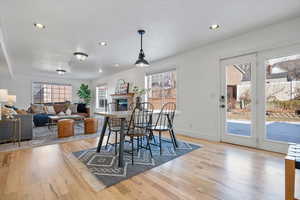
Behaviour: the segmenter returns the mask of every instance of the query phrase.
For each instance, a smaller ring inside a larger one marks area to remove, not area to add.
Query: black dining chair
[[[164,104],[158,116],[155,124],[150,127],[151,137],[155,138],[153,137],[153,132],[158,132],[159,134],[159,140],[160,154],[162,154],[162,144],[161,133],[164,132],[169,132],[170,134],[171,141],[175,151],[178,146],[177,142],[173,129],[173,123],[175,115],[176,108],[176,104],[172,102],[170,102],[165,104]],[[170,142],[166,140],[165,140],[163,141]]]
[[[137,153],[141,147],[142,148],[143,148],[150,151],[151,159],[152,157],[152,153],[150,143],[149,132],[150,134],[149,129],[151,126],[151,119],[153,112],[153,108],[154,108],[152,104],[144,102],[144,103],[139,104],[139,106],[134,108],[129,122],[129,127],[126,136],[130,137],[131,145],[131,153],[130,151],[132,158],[132,166],[134,163],[134,139],[136,139],[137,143]],[[146,146],[143,146],[143,139],[146,138],[147,142]]]
[[[108,136],[105,147],[107,149],[108,144],[113,145],[114,145],[115,149],[115,156],[117,153],[118,135],[121,130],[121,119],[115,118],[109,118],[108,123],[108,127],[109,131]],[[114,111],[118,110],[117,103],[110,103],[108,104],[108,108],[110,111]],[[109,140],[112,132],[113,133],[115,134],[115,143],[109,143]],[[125,124],[125,130],[129,129],[128,128],[128,121],[126,121]]]

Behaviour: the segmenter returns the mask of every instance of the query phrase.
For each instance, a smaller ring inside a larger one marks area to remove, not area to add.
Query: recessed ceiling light
[[[102,46],[107,46],[107,42],[103,41],[98,44]]]
[[[64,75],[66,72],[66,70],[60,68],[55,71],[60,75]]]
[[[102,73],[103,71],[100,67],[98,71],[100,73]]]
[[[117,63],[113,65],[115,66],[113,67],[119,67],[121,65]]]
[[[34,26],[39,29],[44,29],[45,27],[45,25],[38,23],[34,23]]]
[[[215,30],[220,28],[220,25],[216,24],[212,24],[209,28],[212,30]]]
[[[88,54],[81,52],[76,52],[72,54],[78,59],[78,60],[83,61],[87,59],[88,58]]]

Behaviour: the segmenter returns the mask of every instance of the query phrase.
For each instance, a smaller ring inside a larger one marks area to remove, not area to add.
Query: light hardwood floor
[[[10,200],[15,199],[41,200],[46,199],[60,199],[64,200],[75,199],[82,199],[86,200],[101,199],[109,200],[116,199],[120,200],[137,199],[147,200],[164,199],[179,199],[190,200],[192,199],[211,200],[215,199],[220,200],[280,200],[284,199],[284,155],[237,146],[228,144],[208,142],[204,140],[194,139],[183,136],[178,136],[178,139],[189,141],[196,143],[202,144],[203,148],[194,151],[186,155],[108,188],[98,192],[94,192],[90,187],[67,163],[64,157],[64,153],[78,151],[83,149],[96,147],[97,139],[89,139],[10,152],[0,153],[0,199]],[[298,173],[297,178],[298,188],[300,188],[300,177]],[[296,189],[297,195],[299,197],[299,190]]]

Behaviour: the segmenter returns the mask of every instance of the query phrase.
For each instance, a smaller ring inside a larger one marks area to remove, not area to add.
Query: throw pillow
[[[17,115],[17,113],[14,109],[5,107],[2,107],[1,114],[3,116],[5,117],[3,118],[11,118],[14,116],[12,115]]]
[[[79,103],[77,107],[77,112],[80,113],[86,113],[86,104],[80,103]]]
[[[60,112],[56,115],[61,116],[67,115],[63,112]]]
[[[31,107],[32,112],[36,114],[41,113],[45,113],[44,106],[45,105],[39,104],[32,104]]]
[[[68,108],[65,113],[67,115],[71,115],[72,113],[71,109],[69,108]]]
[[[64,110],[65,106],[65,104],[54,104],[53,106],[56,113],[65,112]]]
[[[77,113],[77,104],[71,104],[70,106],[71,112],[74,113],[72,114]]]
[[[56,113],[53,106],[45,106],[46,113],[49,114],[54,114],[55,116]]]

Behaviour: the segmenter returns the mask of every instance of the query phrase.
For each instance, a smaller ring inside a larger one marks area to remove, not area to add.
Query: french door
[[[257,127],[258,137],[259,147],[267,150],[286,153],[289,143],[300,143],[300,45],[292,45],[283,47],[261,52],[258,55],[258,60],[259,66],[258,70],[257,83],[258,87],[257,92],[258,101],[257,108],[258,111],[257,116]]]
[[[250,55],[240,56],[228,59],[221,60],[220,66],[221,68],[220,100],[219,98],[220,103],[221,125],[221,141],[230,143],[244,145],[246,146],[257,147],[256,120],[256,54],[252,54]]]
[[[272,151],[287,153],[288,143],[300,143],[300,45],[292,45],[270,50],[261,51],[255,54],[248,55],[220,60],[220,102],[221,131],[220,136],[221,141],[230,143],[259,148]]]

